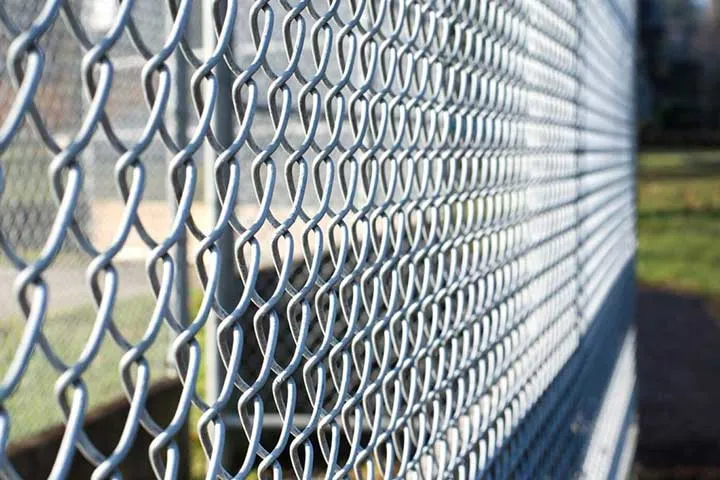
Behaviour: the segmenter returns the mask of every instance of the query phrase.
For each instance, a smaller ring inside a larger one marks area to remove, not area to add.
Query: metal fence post
[[[170,99],[170,113],[175,129],[175,138],[178,145],[185,145],[188,139],[187,132],[189,111],[186,96],[188,89],[188,73],[186,61],[178,54],[171,57],[171,67],[173,78],[173,86]],[[189,298],[187,264],[187,233],[183,231],[176,245],[173,257],[176,266],[174,300],[172,307],[173,313],[180,324],[185,325],[189,324]],[[177,207],[169,179],[166,183],[167,196],[173,214]],[[167,15],[168,29],[172,28],[173,20],[172,16]],[[173,154],[168,155],[168,161],[172,160]]]
[[[216,343],[217,329],[220,319],[213,313],[208,320],[205,336],[206,398],[211,403],[218,398],[225,374],[225,370]],[[238,279],[234,272],[233,255],[233,232],[228,228],[217,242],[221,255],[217,301],[226,311],[232,310],[237,298],[235,286]],[[210,209],[213,222],[219,217],[221,207],[220,200],[216,192],[214,164],[218,154],[207,142],[204,148],[204,191],[206,204]],[[227,145],[232,142],[233,132],[233,108],[231,102],[223,100],[216,102],[212,124],[213,131],[220,144]],[[203,46],[206,56],[214,49],[217,39],[213,9],[214,5],[220,13],[225,11],[225,0],[209,1],[203,2],[202,19]],[[218,99],[230,99],[232,81],[230,72],[225,62],[220,62],[213,71],[218,84]],[[232,435],[228,435],[224,451],[224,464],[228,467],[232,462],[232,457],[234,452]]]
[[[179,53],[170,58],[170,63],[173,85],[170,95],[170,116],[175,128],[175,139],[178,145],[185,145],[188,140],[187,130],[188,126],[189,111],[186,93],[188,89],[188,72],[186,60]],[[173,254],[173,260],[175,265],[174,294],[170,308],[178,323],[185,325],[189,325],[189,299],[187,257],[187,233],[183,230],[178,239]],[[182,448],[183,452],[189,452],[190,437],[189,437],[191,425],[186,423],[177,437],[183,444]],[[175,213],[177,206],[170,180],[166,178],[166,192],[171,211]],[[179,471],[182,478],[190,478],[190,460],[186,454],[182,459]],[[174,360],[170,349],[168,349],[168,369],[174,371],[172,367]],[[174,18],[168,13],[166,20],[168,30],[172,29]],[[175,335],[171,332],[169,336],[169,345],[173,340]],[[168,164],[172,159],[174,154],[170,153],[167,158]]]

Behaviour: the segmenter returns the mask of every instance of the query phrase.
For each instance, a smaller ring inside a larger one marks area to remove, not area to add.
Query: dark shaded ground
[[[720,478],[720,424],[720,321],[717,317],[718,308],[705,297],[644,286],[638,286],[638,332],[638,403],[640,419],[640,435],[636,459],[643,469],[669,473],[660,477],[641,475],[641,478]]]

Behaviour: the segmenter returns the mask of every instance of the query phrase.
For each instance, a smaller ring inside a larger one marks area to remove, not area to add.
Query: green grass
[[[18,387],[6,404],[11,416],[11,441],[21,439],[62,422],[62,414],[57,404],[54,388],[59,372],[48,362],[40,348],[36,347],[27,368]],[[86,305],[59,312],[50,311],[42,330],[64,362],[71,363],[77,360],[91,331],[96,314],[93,305]],[[122,393],[118,363],[124,352],[116,345],[107,333],[101,347],[90,367],[83,375],[89,394],[91,408],[110,401]],[[114,311],[114,321],[126,338],[137,341],[144,333],[154,302],[150,295],[118,299]],[[17,345],[22,334],[24,323],[20,318],[4,318],[0,323],[0,340],[3,345]],[[146,355],[156,381],[165,374],[165,348],[167,344],[159,338],[157,348],[151,348]],[[4,376],[13,358],[15,348],[1,348],[0,353],[0,376]]]
[[[199,439],[197,428],[198,421],[201,414],[199,409],[193,406],[190,412],[188,420],[188,429],[190,448],[190,477],[194,480],[199,480],[205,478],[205,473],[207,461]],[[198,290],[193,290],[190,295],[189,304],[190,321],[192,321],[195,315],[199,310],[202,299],[202,292]],[[197,392],[203,398],[205,398],[205,387],[206,377],[205,362],[203,358],[198,375]],[[205,342],[205,331],[203,328],[199,333],[197,338],[200,346],[204,348]]]
[[[639,160],[638,199],[638,230],[639,236],[638,265],[638,277],[643,282],[690,292],[711,295],[720,294],[720,180],[720,152],[697,152],[676,153],[641,153]]]
[[[710,150],[690,150],[686,151],[671,151],[645,152],[640,155],[640,170],[645,170],[654,171],[665,168],[686,168],[699,165],[715,164],[720,161],[720,151]]]
[[[57,403],[54,386],[59,374],[49,363],[37,347],[19,386],[6,404],[11,416],[11,441],[21,440],[57,424],[62,424],[63,418]],[[50,312],[42,330],[67,363],[77,358],[82,350],[95,318],[95,308],[91,305],[85,305],[60,312]],[[123,396],[119,375],[119,362],[123,352],[107,334],[102,346],[91,366],[83,376],[89,391],[90,409]],[[114,320],[127,339],[136,341],[143,335],[155,301],[149,296],[118,299],[114,311]],[[191,478],[196,479],[204,478],[206,459],[200,444],[196,427],[201,412],[193,406],[189,420]],[[155,380],[159,379],[165,373],[167,338],[160,336],[156,341],[156,347],[149,350],[147,357]],[[16,318],[0,319],[0,345],[16,345],[22,334],[23,320]],[[0,348],[0,378],[4,375],[10,364],[15,349]],[[202,292],[193,291],[190,300],[191,315],[198,310]],[[205,370],[203,362],[200,370],[197,388],[201,397],[205,396]],[[199,345],[204,346],[204,330],[198,336]]]
[[[57,403],[54,386],[59,374],[49,363],[37,347],[19,385],[6,404],[11,416],[11,442],[23,439],[64,421]],[[95,318],[95,308],[91,305],[84,305],[61,312],[50,312],[42,330],[67,363],[77,358],[82,350]],[[90,409],[111,401],[123,395],[119,376],[119,362],[123,352],[107,334],[102,346],[91,366],[83,376],[89,391]],[[136,341],[143,335],[155,301],[150,295],[118,299],[114,311],[114,320],[128,340]],[[205,478],[206,459],[198,438],[197,427],[200,411],[193,406],[189,418],[191,479]],[[159,379],[165,373],[167,338],[160,336],[156,341],[156,347],[149,350],[147,357],[155,380]],[[16,345],[22,334],[23,322],[20,317],[0,319],[0,345]],[[4,376],[12,360],[15,348],[0,348],[0,377]],[[198,310],[201,299],[201,291],[193,291],[190,300],[191,316]],[[201,397],[205,397],[205,370],[203,361],[199,374],[197,389]],[[205,334],[202,330],[198,336],[198,341],[203,347]]]

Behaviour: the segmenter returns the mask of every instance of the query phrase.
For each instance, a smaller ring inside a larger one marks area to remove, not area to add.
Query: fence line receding
[[[55,425],[63,425],[44,475],[66,479],[83,462],[96,478],[130,477],[125,463],[139,455],[159,479],[181,477],[188,458],[210,478],[536,478],[611,477],[626,472],[633,441],[633,301],[635,127],[634,84],[635,1],[626,0],[260,0],[252,2],[216,0],[9,0],[0,2],[0,396],[0,478],[32,477],[15,460],[20,444]],[[130,405],[110,449],[85,427],[96,408],[120,397]],[[161,421],[148,409],[152,385],[168,377],[181,383],[166,420]],[[132,448],[141,434],[153,440],[141,453]]]

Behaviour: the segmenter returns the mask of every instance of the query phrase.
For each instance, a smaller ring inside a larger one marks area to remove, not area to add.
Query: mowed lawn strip
[[[639,155],[638,176],[638,274],[640,281],[649,284],[689,292],[705,294],[713,296],[720,294],[720,152],[697,152],[643,153]]]
[[[36,346],[18,387],[5,404],[10,414],[11,422],[11,442],[39,432],[63,421],[55,390],[55,384],[60,374],[48,361],[40,347]],[[43,325],[43,331],[56,352],[66,364],[71,365],[79,359],[97,316],[96,310],[91,304],[83,306],[56,312],[50,311]],[[81,376],[89,392],[90,409],[124,395],[120,378],[119,364],[124,352],[106,331],[101,347],[90,366]],[[113,311],[113,320],[123,335],[130,341],[137,342],[146,331],[154,303],[152,296],[135,296],[118,299]],[[0,348],[0,378],[4,376],[10,367],[16,348],[5,348],[9,346],[16,347],[23,333],[24,323],[21,318],[9,318],[0,323],[0,343],[4,348]],[[152,380],[159,380],[170,372],[164,368],[168,343],[167,331],[161,331],[154,347],[148,350],[145,356],[151,366]]]

